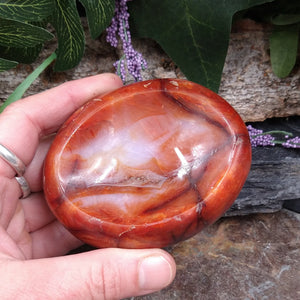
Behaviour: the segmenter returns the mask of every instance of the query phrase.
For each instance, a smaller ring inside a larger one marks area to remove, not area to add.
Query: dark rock
[[[300,199],[297,199],[293,200],[288,200],[283,203],[283,207],[287,209],[295,212],[300,213]]]
[[[300,198],[300,149],[285,148],[281,146],[269,147],[261,147],[253,148],[252,163],[251,170],[244,186],[238,198],[230,209],[226,212],[226,216],[243,215],[260,212],[274,212],[281,209],[285,201],[295,200]],[[276,130],[281,130],[293,133],[296,136],[300,136],[300,117],[294,117],[292,118],[285,118],[273,119],[257,123],[250,123],[254,127],[265,131]]]

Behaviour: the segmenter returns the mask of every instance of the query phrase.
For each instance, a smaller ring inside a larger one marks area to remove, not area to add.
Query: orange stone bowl
[[[44,168],[44,193],[49,206],[56,217],[69,231],[82,241],[99,248],[106,247],[141,248],[164,247],[186,239],[198,233],[203,227],[216,221],[232,204],[237,197],[247,177],[251,162],[251,148],[247,129],[237,112],[223,99],[213,92],[197,84],[185,80],[169,79],[156,79],[125,86],[102,97],[96,98],[88,102],[71,116],[60,129],[46,157]]]

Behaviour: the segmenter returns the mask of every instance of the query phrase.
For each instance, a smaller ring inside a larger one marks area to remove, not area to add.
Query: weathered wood
[[[222,82],[219,92],[240,114],[245,121],[262,121],[268,118],[300,115],[300,64],[296,66],[290,76],[284,79],[277,78],[272,72],[269,53],[269,43],[268,39],[270,34],[268,27],[264,27],[251,21],[244,21],[231,35],[229,48],[223,72]]]
[[[219,93],[239,112],[244,121],[260,121],[272,117],[300,115],[300,74],[298,65],[290,76],[284,79],[279,79],[272,73],[268,51],[268,28],[246,21],[236,26],[232,32],[229,48]],[[25,95],[33,94],[55,86],[65,81],[105,72],[114,72],[113,63],[120,55],[120,50],[115,50],[106,43],[104,36],[96,40],[91,40],[85,23],[87,45],[85,54],[80,64],[75,68],[66,72],[53,73],[50,67],[31,87]],[[148,68],[143,73],[144,79],[174,77],[180,78],[184,77],[182,73],[156,43],[150,40],[135,40],[135,46],[145,57],[148,62]],[[4,101],[19,83],[44,59],[54,50],[55,45],[52,41],[46,45],[46,49],[36,63],[31,66],[19,66],[14,69],[0,74],[0,100]],[[130,77],[127,83],[131,82]]]

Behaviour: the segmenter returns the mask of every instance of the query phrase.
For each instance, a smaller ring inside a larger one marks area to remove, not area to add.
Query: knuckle
[[[104,264],[95,264],[90,270],[86,283],[91,299],[111,300],[120,298],[121,292],[120,288],[121,286],[121,276],[120,271],[117,266],[111,263],[107,262]]]
[[[18,102],[14,102],[10,104],[6,107],[5,108],[3,111],[3,114],[8,115],[8,116],[11,115],[15,114],[17,110],[18,112],[20,105],[19,105],[20,103]]]

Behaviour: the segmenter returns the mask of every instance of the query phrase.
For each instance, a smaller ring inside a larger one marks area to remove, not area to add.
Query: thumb
[[[7,289],[9,299],[48,299],[119,299],[146,294],[162,289],[172,282],[174,278],[176,267],[173,258],[167,253],[161,249],[141,250],[109,249],[102,249],[79,254],[62,257],[13,262],[13,267],[1,278],[2,286],[11,287]]]

